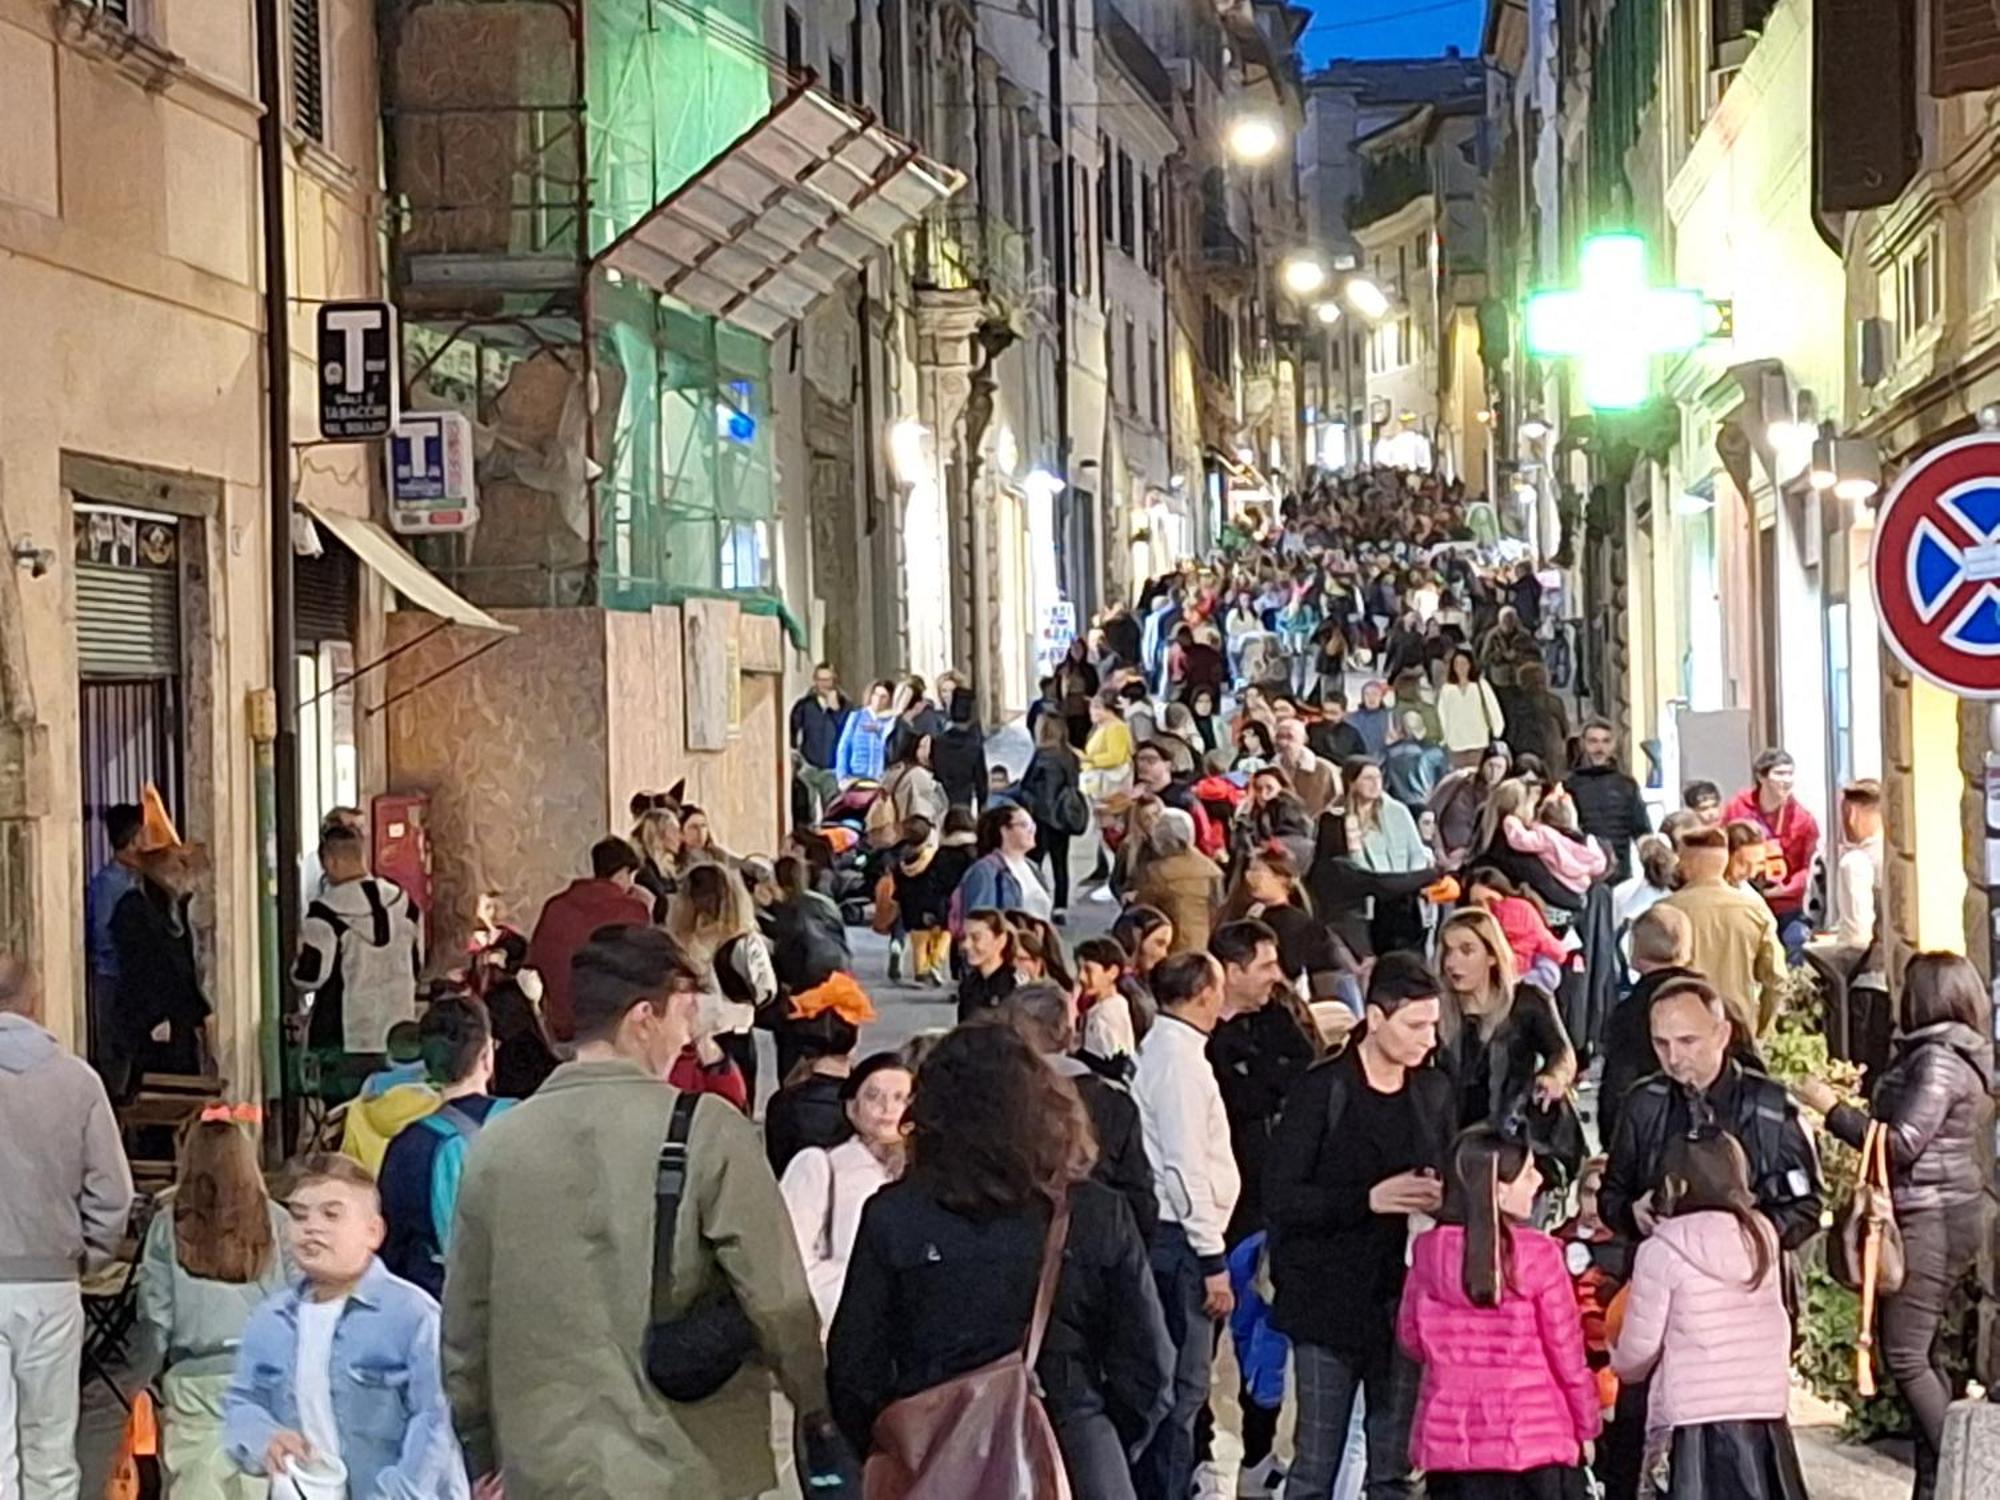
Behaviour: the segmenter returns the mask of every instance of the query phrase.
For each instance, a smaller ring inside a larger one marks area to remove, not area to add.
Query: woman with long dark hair
[[[1088,831],[1088,824],[1077,829],[1065,817],[1083,807],[1081,788],[1082,763],[1070,743],[1064,723],[1050,716],[1036,725],[1034,750],[1020,780],[1017,799],[1035,821],[1037,837],[1033,857],[1037,864],[1050,867],[1054,919],[1063,920],[1069,904],[1071,839]]]
[[[1755,1204],[1747,1156],[1735,1138],[1714,1126],[1668,1141],[1658,1224],[1635,1254],[1623,1329],[1612,1349],[1612,1370],[1622,1381],[1650,1381],[1646,1434],[1647,1465],[1658,1494],[1670,1500],[1803,1500],[1806,1494],[1787,1420],[1791,1329],[1782,1298],[1777,1233]]]
[[[892,1404],[1001,1359],[1024,1346],[1045,1254],[1052,1235],[1062,1235],[1054,1308],[1035,1363],[1044,1406],[1054,1426],[1076,1500],[1133,1500],[1128,1455],[1143,1443],[1167,1407],[1170,1347],[1145,1248],[1123,1197],[1088,1179],[1095,1152],[1086,1112],[1073,1089],[1008,1025],[964,1025],[941,1040],[922,1063],[910,1105],[907,1162],[901,1179],[875,1193],[862,1212],[828,1346],[828,1388],[836,1419],[857,1453],[869,1452],[878,1418]]]
[[[1991,1139],[1993,1052],[1986,1021],[1990,1000],[1976,968],[1959,954],[1932,952],[1914,955],[1905,970],[1901,996],[1900,1035],[1894,1056],[1873,1087],[1868,1104],[1842,1100],[1826,1083],[1811,1079],[1795,1088],[1802,1101],[1826,1114],[1829,1132],[1859,1150],[1870,1122],[1886,1127],[1892,1200],[1904,1247],[1906,1274],[1900,1289],[1881,1298],[1881,1343],[1886,1364],[1915,1421],[1918,1500],[1926,1500],[1935,1490],[1939,1441],[1953,1386],[1938,1361],[1937,1338],[1945,1307],[1976,1262],[1984,1215],[1985,1191],[1981,1141]]]
[[[1435,1500],[1580,1500],[1584,1490],[1583,1468],[1601,1424],[1600,1398],[1586,1359],[1574,1290],[1561,1245],[1530,1222],[1542,1178],[1526,1142],[1481,1124],[1460,1135],[1453,1150],[1441,1223],[1415,1240],[1397,1329],[1404,1349],[1424,1368],[1410,1452]]]
[[[285,1283],[285,1213],[266,1193],[254,1140],[245,1125],[221,1116],[192,1124],[181,1140],[177,1182],[149,1226],[139,1263],[137,1375],[159,1370],[164,1432],[160,1457],[169,1489],[178,1500],[262,1500],[268,1481],[238,1471],[222,1442],[222,1408],[244,1326],[257,1306]]]
[[[901,1175],[905,1158],[905,1117],[912,1084],[911,1070],[898,1052],[874,1053],[840,1081],[838,1095],[845,1129],[840,1140],[830,1146],[806,1147],[794,1155],[783,1172],[780,1185],[823,1329],[828,1326],[839,1302],[861,1215],[873,1194]]]
[[[1504,737],[1506,718],[1492,686],[1481,678],[1473,652],[1462,647],[1452,651],[1448,659],[1445,680],[1438,692],[1437,709],[1445,746],[1456,769],[1478,765],[1487,746]]]

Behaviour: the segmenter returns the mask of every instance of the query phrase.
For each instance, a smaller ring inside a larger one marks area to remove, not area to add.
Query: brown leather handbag
[[[1894,1216],[1889,1179],[1887,1129],[1880,1122],[1872,1122],[1866,1127],[1857,1181],[1851,1199],[1838,1210],[1826,1247],[1827,1267],[1835,1280],[1859,1293],[1860,1300],[1855,1358],[1857,1391],[1864,1397],[1875,1394],[1873,1358],[1877,1295],[1894,1295],[1904,1285],[1906,1264],[1900,1228]]]
[[[864,1500],[1070,1500],[1071,1492],[1053,1428],[1042,1402],[1035,1366],[1053,1302],[1071,1217],[1066,1202],[1053,1217],[1046,1239],[1034,1308],[1022,1347],[1003,1358],[889,1405],[877,1419],[863,1481]]]

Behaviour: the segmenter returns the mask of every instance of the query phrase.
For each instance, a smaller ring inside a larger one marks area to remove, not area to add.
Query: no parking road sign
[[[1871,572],[1884,639],[1912,671],[1959,695],[1977,699],[2000,699],[2000,435],[1980,434],[1947,442],[1930,451],[1901,474],[1880,510],[1871,560]]]

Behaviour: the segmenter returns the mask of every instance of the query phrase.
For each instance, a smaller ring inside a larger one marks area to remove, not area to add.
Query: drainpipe
[[[1057,470],[1065,485],[1066,507],[1074,518],[1076,483],[1071,469],[1070,356],[1071,346],[1070,257],[1075,249],[1070,226],[1069,195],[1069,158],[1065,112],[1062,17],[1057,14],[1048,47],[1049,67],[1050,122],[1056,150],[1056,191],[1050,195],[1054,210],[1053,241],[1057,310],[1055,384],[1057,420]],[[1091,600],[1091,580],[1082,577],[1076,550],[1063,545],[1072,597],[1080,625],[1087,620]],[[1095,536],[1097,516],[1103,502],[1102,487],[1106,477],[1101,471],[1092,501],[1094,513],[1082,519]]]
[[[270,655],[274,708],[270,760],[275,783],[272,819],[278,994],[265,993],[266,1023],[281,1028],[292,1007],[282,972],[296,950],[300,915],[301,849],[298,726],[300,707],[295,666],[293,504],[291,489],[291,351],[282,54],[278,0],[256,0],[260,117],[258,130],[264,262],[265,375],[270,593]],[[283,1064],[278,1077],[281,1129],[276,1142],[266,1141],[283,1156],[297,1139],[301,1113],[293,1067]]]

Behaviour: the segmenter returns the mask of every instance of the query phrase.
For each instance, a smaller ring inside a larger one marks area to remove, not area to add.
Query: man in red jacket
[[[1803,908],[1821,833],[1814,817],[1793,795],[1796,767],[1788,751],[1773,748],[1761,753],[1753,764],[1753,786],[1736,796],[1723,812],[1724,823],[1743,819],[1763,828],[1773,854],[1758,885],[1779,924],[1780,935],[1791,964],[1799,964],[1809,931]]]
[[[609,836],[591,849],[592,879],[578,879],[546,903],[532,935],[525,966],[537,970],[542,979],[544,1015],[552,1037],[561,1042],[573,1040],[574,1024],[571,997],[571,965],[573,958],[599,928],[617,925],[649,926],[651,922],[651,905],[634,893],[634,880],[641,866],[640,856],[626,839]]]

